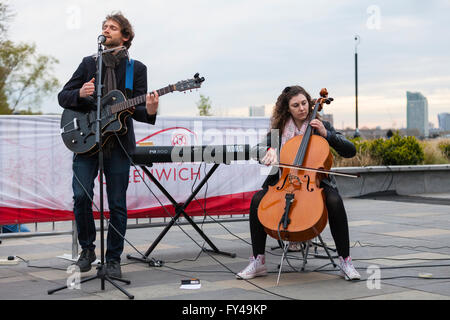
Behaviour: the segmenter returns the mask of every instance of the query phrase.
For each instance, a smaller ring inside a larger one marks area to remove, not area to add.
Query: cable
[[[27,267],[43,269],[50,269],[63,271],[67,271],[67,269],[54,267],[50,266],[40,266],[30,265],[29,263],[30,261],[23,258],[19,256],[14,256],[17,258],[23,261],[27,264]]]
[[[233,232],[226,227],[218,220],[217,220],[212,216],[208,214],[206,208],[207,193],[208,185],[208,181],[206,184],[206,188],[204,196],[205,202],[205,206],[203,207],[198,199],[195,196],[194,198],[202,209],[205,217],[203,221],[205,221],[206,216],[218,224],[224,229],[231,235],[242,241],[247,244],[251,246],[251,243],[233,233]],[[206,162],[205,165],[204,170],[205,176],[206,174]],[[197,177],[196,176],[196,180],[194,181],[194,185],[197,179]],[[194,187],[191,187],[191,192],[193,188]]]
[[[388,191],[390,187],[391,186],[394,179],[394,173],[392,169],[392,168],[389,167],[391,166],[386,166],[386,167],[390,173],[390,178],[391,178],[389,182],[389,183],[385,189],[384,187],[384,191]],[[384,180],[386,181],[389,176],[386,176],[388,177]],[[384,183],[384,181],[382,185],[383,187]]]
[[[194,239],[179,225],[178,221],[174,220],[174,224],[177,225],[180,230],[189,238],[201,249],[211,258],[234,275],[237,274],[227,266],[218,260],[212,255],[208,251],[204,250],[202,246]],[[173,218],[165,207],[148,185],[142,176],[139,170],[136,170],[144,183],[148,189],[152,194],[169,217]],[[265,289],[257,285],[246,279],[241,279],[243,280],[259,289],[276,296],[287,299],[294,300],[294,298],[289,297],[278,294]],[[114,132],[120,145],[122,149],[125,153],[133,167],[137,169],[136,165],[129,154],[127,153],[116,132]]]
[[[450,264],[439,264],[437,265],[417,265],[401,266],[397,266],[377,267],[381,270],[406,269],[430,268],[441,267],[449,267]],[[377,278],[379,280],[390,280],[395,279],[410,278],[432,280],[446,280],[450,279],[450,277],[438,277],[430,276],[432,277],[415,276],[407,275],[398,276]],[[436,260],[437,261],[450,260],[450,259],[439,259],[417,258],[402,259],[398,258],[369,258],[365,259],[361,258],[362,259],[352,259],[354,261],[376,260],[380,259],[396,261],[407,261],[412,260],[410,261],[419,260],[432,261]],[[317,271],[330,264],[328,264],[315,269],[312,271]],[[357,267],[354,269],[363,270],[368,270],[364,267]],[[335,271],[334,269],[330,270],[325,269],[324,272],[330,272]],[[362,282],[365,279],[361,279]]]
[[[431,280],[450,280],[450,277],[429,277],[411,276],[393,276],[395,277],[379,278],[379,280],[389,280],[405,278],[410,278],[421,279],[430,281]]]
[[[446,246],[438,247],[416,246],[405,246],[385,245],[387,246],[368,244],[363,244],[359,241],[356,241],[352,248],[356,247],[358,245],[362,247],[380,247],[384,248],[389,247],[393,247],[405,249],[412,249],[423,248],[433,250],[450,248],[450,247]],[[407,259],[395,258],[382,258],[353,259],[353,261],[359,261],[380,259],[396,261],[409,261],[407,260],[432,261],[436,260],[438,261],[442,260],[443,262],[450,259],[440,259],[418,258],[411,258]],[[289,259],[300,260],[304,259],[293,256],[286,255],[286,260],[289,266],[298,273],[298,270],[290,264]],[[401,267],[385,267],[381,269],[409,268],[417,268],[423,266],[403,266]],[[237,238],[250,245],[250,243],[234,234],[222,225],[228,232]],[[332,263],[327,264],[313,270],[316,271],[321,269],[331,264]],[[267,253],[280,257],[281,255],[268,251]],[[437,267],[442,266],[450,266],[450,265],[437,265]],[[338,271],[334,269],[335,270],[322,270],[325,271]],[[364,268],[355,268],[358,269],[366,269]],[[339,268],[340,269],[339,265],[335,265]],[[209,217],[213,219],[210,215]],[[217,221],[219,224],[221,223]]]
[[[379,258],[365,258],[353,259],[353,261],[380,260],[399,261],[416,261],[414,260],[423,261],[443,261],[450,260],[450,258],[393,258],[381,257]]]
[[[407,269],[411,268],[415,269],[422,268],[444,267],[449,267],[450,265],[450,264],[439,264],[437,265],[417,265],[399,266],[395,266],[377,267],[381,270],[400,269]],[[365,267],[355,267],[355,269],[362,270],[367,270],[367,268]],[[313,270],[314,271],[316,271],[326,266],[332,264],[330,263]],[[336,271],[334,270],[322,270],[325,271]],[[359,259],[354,259],[355,262],[355,260],[357,261]]]
[[[203,212],[203,219],[201,223],[200,229],[203,231],[203,226],[206,219],[206,197],[208,188],[208,184],[206,181],[204,200],[205,198],[205,208],[201,205],[200,201],[198,201],[196,197],[194,197],[194,201],[195,199],[198,205],[199,205]],[[191,187],[191,193],[193,193],[195,184],[196,183],[200,173],[201,168],[203,163],[200,163],[198,170],[197,169],[197,174],[193,183]],[[205,243],[204,241],[201,249],[199,253],[193,260],[194,261],[195,261],[199,258],[201,254],[204,250]],[[204,172],[206,176],[206,162],[205,164]]]
[[[435,276],[427,277],[419,276],[405,275],[401,275],[403,276],[384,277],[376,278],[376,280],[389,280],[407,278],[411,278],[429,280],[449,280],[450,278],[450,277],[433,277]],[[379,267],[380,270],[395,269],[413,268],[434,267],[441,267],[450,266],[450,265],[433,265],[431,266],[408,266],[386,267]],[[363,270],[367,270],[367,268],[362,267],[358,267],[354,269]],[[325,272],[337,271],[333,269],[334,270],[321,270]],[[315,272],[325,266],[312,270]],[[357,281],[365,281],[370,279],[360,279]],[[356,280],[351,280],[354,281]]]
[[[389,166],[385,166],[385,168],[391,173],[386,175],[384,180],[382,183],[380,189],[383,190],[379,192],[388,191],[392,184],[394,180],[394,176],[395,174],[393,170]],[[366,179],[366,175],[362,175],[363,181],[362,181],[358,197],[359,197],[363,196],[364,184],[365,186]],[[389,178],[390,176],[390,181],[388,182],[387,187],[383,187]],[[365,168],[367,167],[363,167],[361,168]]]
[[[210,219],[211,219],[216,223],[218,224],[230,234],[240,240],[251,246],[252,244],[246,240],[242,238],[235,234],[222,224],[223,223],[219,221],[214,218],[210,215],[206,213]]]
[[[201,249],[197,255],[192,259],[182,259],[174,261],[166,261],[166,263],[175,263],[173,264],[179,263],[185,261],[193,262],[197,261],[200,256],[205,250],[204,249],[205,243],[204,241]],[[201,223],[200,228],[202,230],[203,230],[203,226],[206,218],[206,210],[197,199],[195,196],[194,198],[202,210],[204,214],[203,215],[204,217]],[[191,193],[193,193],[193,190],[201,169],[203,163],[201,163],[197,171],[197,173],[194,181],[191,187]],[[206,183],[205,200],[207,191],[208,183]],[[206,170],[206,162],[205,164],[205,172]],[[166,264],[167,268],[171,268],[167,266]]]
[[[361,187],[359,193],[358,197],[359,195],[360,197],[363,193],[365,183],[366,177],[365,175],[360,175],[362,176],[362,180]]]
[[[361,247],[369,247],[392,248],[408,249],[413,250],[421,248],[431,250],[450,249],[450,246],[433,247],[421,246],[406,246],[386,245],[377,245],[368,243],[364,244],[363,245],[360,241],[356,241],[353,245],[352,248],[356,247],[358,245]]]

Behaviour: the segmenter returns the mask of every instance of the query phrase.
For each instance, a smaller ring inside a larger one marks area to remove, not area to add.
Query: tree
[[[23,43],[16,44],[7,39],[8,23],[13,16],[10,12],[6,4],[0,3],[0,114],[10,114],[18,112],[23,113],[39,113],[40,104],[43,97],[52,93],[60,86],[59,81],[51,73],[53,70],[53,65],[58,63],[57,58],[36,53],[36,45],[33,43],[29,44]],[[28,110],[23,110],[24,105]]]
[[[206,97],[201,94],[200,95],[200,100],[201,101],[197,102],[197,107],[199,111],[199,115],[202,116],[212,116],[211,109],[211,105],[210,98],[208,97]]]
[[[0,2],[0,41],[3,41],[5,36],[6,36],[8,28],[8,24],[7,23],[12,19],[13,15],[10,11],[8,7],[4,4]]]
[[[6,36],[8,26],[7,23],[11,18],[11,14],[6,5],[0,2],[0,50],[2,50],[4,40]],[[4,114],[8,109],[7,97],[4,88],[4,81],[6,72],[3,66],[3,62],[0,65],[0,114]]]

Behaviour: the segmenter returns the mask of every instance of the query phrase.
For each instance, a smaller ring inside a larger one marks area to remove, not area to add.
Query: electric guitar
[[[65,109],[62,114],[60,126],[62,139],[67,148],[77,154],[95,154],[99,150],[96,140],[97,118],[97,110],[93,110],[88,112],[76,111],[72,109]],[[100,125],[102,138],[102,145],[104,145],[109,137],[116,134],[121,135],[125,134],[127,130],[125,119],[133,113],[133,107],[146,102],[146,94],[127,100],[121,91],[117,90],[112,90],[101,99],[101,108],[100,106],[101,121]],[[169,85],[163,88],[156,90],[159,96],[176,91],[182,92],[199,88],[205,79],[196,73],[192,79],[177,82],[175,85]]]

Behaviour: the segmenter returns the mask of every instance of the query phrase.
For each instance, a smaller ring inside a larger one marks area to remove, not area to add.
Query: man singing
[[[96,109],[96,104],[91,102],[96,100],[96,87],[100,81],[103,85],[102,96],[106,95],[109,91],[117,89],[130,98],[142,95],[147,92],[147,67],[139,61],[134,61],[133,82],[133,87],[131,92],[125,88],[126,70],[128,59],[128,50],[134,37],[134,32],[130,22],[119,12],[107,16],[102,25],[102,34],[106,39],[104,45],[106,49],[118,49],[103,53],[102,79],[95,79],[97,67],[96,57],[89,56],[84,58],[75,72],[58,95],[59,104],[63,107],[87,112]],[[126,118],[127,133],[118,137],[114,135],[107,139],[104,145],[104,171],[110,216],[107,239],[107,248],[105,256],[106,264],[106,274],[113,277],[122,278],[120,265],[121,255],[123,251],[127,220],[126,192],[128,188],[130,164],[129,155],[135,151],[136,145],[132,119],[151,124],[155,123],[158,104],[158,93],[147,94],[145,103],[136,106],[131,117]],[[73,178],[72,182],[74,205],[74,213],[77,226],[78,238],[82,251],[76,264],[82,273],[91,270],[91,263],[96,260],[95,249],[96,230],[92,210],[92,201],[94,194],[94,182],[99,170],[98,154],[90,155],[74,154],[73,161]]]

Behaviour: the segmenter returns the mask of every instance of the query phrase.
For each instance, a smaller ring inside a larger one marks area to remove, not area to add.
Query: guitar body
[[[77,110],[66,108],[63,112],[60,125],[62,140],[68,149],[77,154],[84,154],[91,155],[97,153],[99,148],[96,141],[97,121],[97,108],[94,110]],[[127,117],[133,114],[132,107],[146,102],[146,94],[127,100],[121,91],[117,90],[112,90],[101,99],[100,114],[100,125],[103,146],[111,136],[118,135],[122,135],[127,132],[126,121]],[[193,79],[184,80],[178,82],[174,85],[169,85],[163,88],[156,90],[159,96],[176,91],[182,92],[193,89],[200,88],[201,84],[205,79],[196,73]],[[91,97],[93,106],[95,103]]]
[[[62,139],[67,148],[77,154],[85,154],[90,155],[98,152],[98,147],[96,141],[97,119],[97,110],[85,111],[76,111],[72,109],[64,109],[61,119],[61,133]],[[101,99],[101,123],[102,145],[104,145],[110,137],[116,134],[121,135],[125,134],[127,130],[125,123],[126,118],[133,113],[128,109],[115,113],[111,112],[111,106],[118,103],[126,101],[126,99],[122,92],[118,90],[112,90]]]

